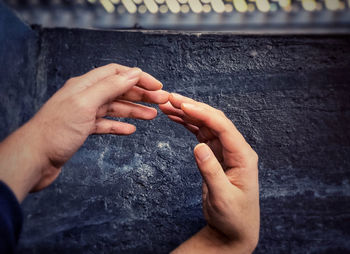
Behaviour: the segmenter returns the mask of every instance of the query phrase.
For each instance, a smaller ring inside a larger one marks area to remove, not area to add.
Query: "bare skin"
[[[106,119],[105,116],[134,118],[148,120],[156,118],[157,110],[134,102],[145,102],[160,104],[160,108],[172,120],[183,125],[195,135],[200,143],[194,149],[195,158],[203,180],[203,209],[208,225],[172,252],[175,253],[251,253],[258,243],[260,218],[259,214],[258,157],[233,124],[222,112],[207,105],[182,96],[161,90],[162,84],[153,77],[137,68],[131,68],[115,64],[111,64],[93,70],[81,76],[69,79],[61,89],[56,92],[32,119],[0,143],[0,180],[4,181],[13,191],[20,202],[25,198],[28,192],[41,190],[51,184],[58,176],[64,163],[81,147],[90,134],[100,134],[129,135],[136,131],[136,126],[127,123]]]
[[[110,64],[91,71],[81,76],[69,79],[62,88],[55,93],[32,119],[4,140],[0,145],[0,179],[8,184],[20,202],[24,199],[28,192],[41,190],[51,184],[58,176],[64,163],[77,151],[90,134],[106,134],[129,135],[136,131],[136,126],[127,123],[106,119],[105,116],[135,118],[149,120],[155,118],[157,114],[156,109],[138,104],[133,102],[165,103],[168,99],[169,94],[165,91],[161,90],[162,84],[152,76],[143,72],[138,68],[131,68],[115,64]]]
[[[175,253],[251,253],[255,248],[258,242],[260,218],[257,155],[229,119],[220,111],[205,104],[177,94],[171,94],[168,103],[160,105],[160,109],[172,120],[183,125],[195,135],[200,143],[194,148],[194,153],[197,164],[203,179],[202,197],[203,201],[203,211],[208,225],[172,252]]]

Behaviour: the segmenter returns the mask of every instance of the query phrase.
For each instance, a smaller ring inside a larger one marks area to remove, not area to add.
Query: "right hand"
[[[160,105],[160,109],[172,120],[183,125],[193,133],[201,143],[195,147],[194,153],[198,167],[203,178],[202,193],[204,215],[209,225],[173,252],[184,253],[223,253],[227,252],[244,253],[252,252],[258,243],[260,214],[259,209],[259,197],[257,155],[229,119],[220,111],[205,104],[177,94],[171,94],[167,104]]]

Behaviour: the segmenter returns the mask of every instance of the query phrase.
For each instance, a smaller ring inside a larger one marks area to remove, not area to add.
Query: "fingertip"
[[[172,105],[170,103],[168,100],[167,102],[159,104],[158,105],[158,106],[161,111],[165,111],[166,109],[167,108]]]
[[[207,161],[210,157],[212,152],[208,145],[205,144],[205,143],[201,143],[197,145],[196,146],[194,149],[194,153],[199,162],[203,162]]]
[[[150,114],[149,115],[147,119],[148,120],[150,120],[156,118],[156,117],[158,113],[158,112],[155,108],[151,108]]]
[[[182,98],[184,97],[176,93],[170,93],[169,100],[169,101],[173,107],[177,108],[181,108],[181,96]]]
[[[124,123],[125,125],[123,129],[120,129],[120,131],[115,133],[117,135],[130,135],[134,133],[135,131],[136,133],[136,126],[134,124]]]
[[[194,147],[194,151],[197,151],[195,150],[200,149],[200,147],[205,146],[207,145],[204,143],[200,143],[198,144]]]
[[[157,103],[159,104],[163,104],[167,102],[169,102],[169,93],[167,91],[161,90],[157,93],[159,93],[158,95],[158,99]]]
[[[145,120],[151,120],[155,118],[156,118],[156,117],[158,113],[156,109],[152,108],[151,107],[148,111],[148,108],[146,113],[145,111],[142,115],[143,116],[138,117],[138,119]]]
[[[155,79],[156,87],[155,85],[154,89],[151,89],[155,91],[162,90],[163,86],[163,84],[158,80],[154,78]]]
[[[141,76],[140,86],[150,91],[154,91],[162,89],[163,85],[161,82],[151,75],[150,74],[146,72],[142,72],[142,78]]]
[[[130,125],[130,133],[128,134],[132,134],[137,131],[135,130],[137,129],[135,125]]]

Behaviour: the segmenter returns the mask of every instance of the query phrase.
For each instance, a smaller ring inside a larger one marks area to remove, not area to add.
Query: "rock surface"
[[[19,126],[29,119],[35,112],[33,106],[33,101],[36,93],[35,89],[36,75],[36,67],[38,36],[36,32],[22,22],[0,1],[0,140],[2,140]]]
[[[350,247],[350,65],[350,36],[274,36],[214,34],[45,29],[39,31],[40,39],[37,45],[36,84],[27,91],[21,92],[22,82],[13,83],[9,91],[1,87],[1,96],[10,96],[12,90],[33,100],[32,107],[16,111],[20,106],[1,102],[1,119],[2,135],[16,123],[11,119],[22,119],[39,108],[69,77],[81,74],[93,68],[112,62],[139,67],[160,79],[166,90],[183,94],[220,108],[236,125],[260,156],[259,169],[261,197],[261,237],[256,253],[350,253]],[[161,113],[154,121],[125,120],[136,124],[137,132],[129,137],[107,136],[91,136],[74,157],[65,165],[61,175],[54,184],[42,192],[30,195],[23,204],[25,222],[18,253],[167,253],[205,225],[201,209],[201,178],[193,159],[192,150],[197,142],[185,129],[171,122]]]

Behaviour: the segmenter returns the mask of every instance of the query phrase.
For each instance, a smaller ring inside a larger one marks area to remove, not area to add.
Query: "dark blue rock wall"
[[[35,93],[36,71],[37,48],[38,34],[17,18],[0,0],[0,141],[22,124],[28,120],[32,116],[34,112],[32,107]]]
[[[160,79],[167,90],[181,93],[222,109],[244,135],[260,156],[261,224],[261,238],[256,253],[350,253],[350,247],[350,54],[350,36],[277,36],[149,32],[128,32],[85,30],[45,29],[40,31],[39,54],[36,67],[36,83],[28,95],[35,102],[27,110],[37,110],[69,77],[81,74],[95,67],[112,62],[139,67]],[[201,179],[193,159],[192,150],[197,141],[185,129],[171,122],[162,113],[153,121],[126,120],[137,124],[137,132],[129,137],[107,136],[91,136],[80,150],[65,166],[61,175],[54,184],[42,192],[30,195],[23,204],[25,223],[18,253],[167,253],[206,224],[201,213]],[[5,117],[8,127],[12,117],[23,117],[21,111]],[[15,82],[11,89],[18,89]]]

